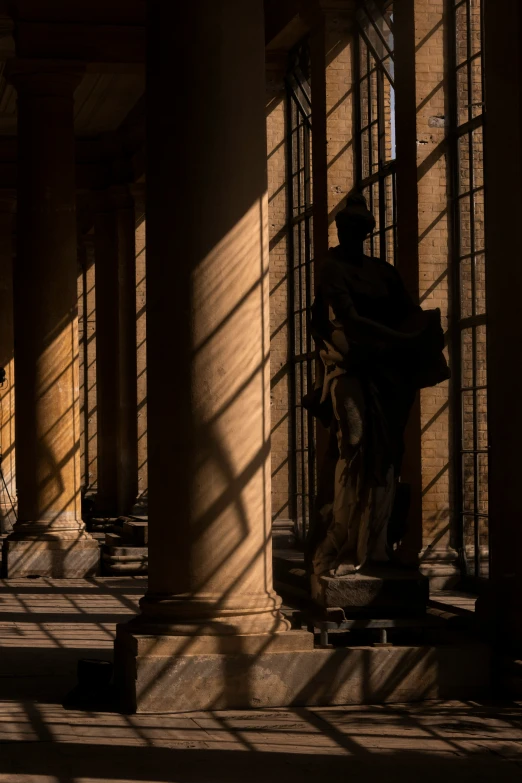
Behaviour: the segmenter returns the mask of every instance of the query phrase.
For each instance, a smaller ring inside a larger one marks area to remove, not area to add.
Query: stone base
[[[364,612],[372,616],[387,615],[391,612],[399,614],[424,612],[429,598],[429,581],[419,571],[394,568],[376,567],[349,576],[335,577],[313,575],[311,579],[312,599],[320,606],[326,608],[342,608],[348,613],[357,613]]]
[[[430,585],[430,589],[435,591],[439,590],[455,588],[461,580],[461,574],[458,564],[458,557],[456,551],[447,546],[441,547],[427,547],[421,554],[421,560],[420,569],[421,573],[429,579]]]
[[[130,712],[167,712],[250,707],[287,704],[286,698],[282,693],[285,678],[284,671],[302,651],[313,652],[314,636],[306,631],[287,631],[271,635],[265,634],[214,636],[155,636],[136,633],[130,624],[118,625],[115,646],[115,678],[124,709]]]
[[[300,631],[289,631],[269,637],[154,637],[132,633],[124,626],[118,626],[115,652],[116,679],[124,709],[129,712],[164,713],[222,709],[265,708],[292,706],[321,706],[414,701],[426,699],[456,699],[479,698],[488,694],[490,675],[490,652],[487,646],[478,644],[441,647],[368,647],[311,649],[311,635]]]
[[[16,522],[16,506],[14,507],[10,504],[0,503],[0,535],[11,533]]]
[[[98,574],[100,567],[100,554],[99,543],[93,539],[88,538],[73,540],[5,540],[3,547],[3,559],[4,577],[9,578],[15,578],[31,576],[43,576],[55,578],[81,578]]]

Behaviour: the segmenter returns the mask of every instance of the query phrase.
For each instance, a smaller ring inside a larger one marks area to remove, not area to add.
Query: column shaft
[[[167,43],[172,12],[162,12],[155,2],[149,64],[148,121],[150,159],[147,180],[148,381],[149,487],[150,492],[149,595],[143,608],[156,612],[165,598],[169,615],[188,618],[221,617],[239,623],[245,609],[253,611],[247,625],[253,629],[257,612],[262,631],[273,627],[277,613],[271,578],[270,532],[268,270],[266,183],[265,79],[262,4],[256,0],[251,9],[239,10],[231,0],[200,0],[179,12],[181,29],[194,31],[195,41],[187,34],[176,48]],[[164,79],[177,71],[184,76],[177,107],[165,110]],[[179,109],[191,122],[179,122]],[[174,504],[175,520],[165,513]]]
[[[98,512],[108,516],[115,516],[130,513],[136,500],[138,491],[137,426],[137,384],[135,230],[134,206],[130,194],[123,192],[108,193],[104,208],[95,215],[97,345],[98,443]]]
[[[143,615],[130,628],[120,627],[116,651],[120,669],[126,672],[126,691],[138,709],[179,708],[189,700],[194,705],[252,703],[256,690],[267,686],[254,678],[240,676],[235,661],[252,644],[259,653],[272,641],[292,636],[279,612],[280,601],[272,587],[271,539],[267,205],[263,7],[261,0],[240,4],[231,0],[200,0],[176,7],[160,2],[149,3],[147,230],[147,345],[149,476],[149,591],[141,603]],[[175,76],[180,89],[175,102],[165,102],[165,90]],[[208,677],[207,686],[194,693],[190,683],[201,676]],[[234,652],[223,668],[217,657]],[[130,631],[147,634],[128,643]]]
[[[87,536],[81,517],[80,490],[80,447],[77,300],[77,270],[75,160],[73,113],[73,93],[79,75],[57,66],[47,71],[45,65],[14,62],[12,77],[18,92],[18,206],[17,255],[14,270],[14,313],[15,335],[17,479],[19,506],[19,521],[8,543],[8,576],[33,573],[58,576],[79,575],[94,570],[98,556],[96,542]]]
[[[15,520],[16,488],[15,470],[14,395],[15,382],[14,375],[13,288],[12,272],[13,268],[13,226],[14,198],[0,205],[0,333],[2,337],[0,348],[0,366],[6,370],[6,382],[0,390],[0,440],[1,466],[3,477],[0,481],[0,533],[11,532]]]
[[[414,0],[402,0],[394,10],[394,35],[396,95],[395,111],[397,168],[396,179],[397,219],[397,253],[396,266],[409,293],[415,302],[419,302],[419,258],[418,235],[416,91],[415,68],[415,25]],[[401,544],[401,560],[413,564],[417,564],[422,545],[422,495],[420,395],[417,395],[409,417],[404,436],[405,450],[400,479],[411,486],[411,500],[408,518],[407,531]]]
[[[520,444],[522,440],[522,374],[518,360],[522,343],[522,321],[520,317],[520,293],[522,289],[522,267],[519,260],[522,252],[522,239],[519,228],[522,209],[522,105],[520,36],[522,32],[522,9],[518,0],[485,0],[484,11],[486,82],[485,177],[486,276],[488,323],[488,381],[489,485],[490,581],[488,596],[480,601],[482,608],[490,610],[488,622],[496,642],[502,644],[506,652],[512,646],[519,654],[522,650],[522,514],[519,489],[522,464]],[[499,150],[510,150],[504,163],[499,163]],[[505,120],[507,106],[509,111],[509,122]]]

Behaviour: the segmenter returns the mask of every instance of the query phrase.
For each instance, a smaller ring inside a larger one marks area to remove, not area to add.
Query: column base
[[[437,590],[450,589],[456,587],[461,579],[461,573],[458,564],[458,555],[456,551],[448,546],[434,547],[427,546],[423,551],[421,557],[420,572],[429,579],[431,590]]]
[[[14,508],[9,504],[4,503],[0,503],[0,535],[5,534],[9,534],[11,533],[16,522],[16,513]]]
[[[230,709],[269,708],[295,706],[325,706],[376,703],[411,702],[428,699],[451,699],[478,698],[488,695],[490,684],[490,651],[486,645],[475,644],[411,647],[365,647],[313,649],[313,634],[301,631],[288,631],[280,634],[227,637],[172,637],[138,634],[121,624],[117,631],[115,650],[115,674],[123,709],[130,713],[168,713]]]
[[[306,631],[286,631],[272,634],[185,636],[160,636],[137,633],[132,624],[118,625],[115,646],[115,677],[123,708],[129,712],[173,712],[218,709],[286,706],[294,697],[292,675],[303,653],[313,653],[314,636]]]
[[[88,538],[80,539],[28,540],[5,540],[3,546],[3,568],[5,578],[15,578],[31,576],[41,576],[55,578],[81,578],[98,574],[100,566],[100,551],[98,542],[94,539]]]

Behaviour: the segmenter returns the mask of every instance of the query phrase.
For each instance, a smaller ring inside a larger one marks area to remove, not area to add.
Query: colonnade
[[[147,336],[149,495],[149,587],[136,620],[119,628],[116,646],[117,675],[132,707],[140,709],[179,709],[194,705],[257,703],[267,688],[282,689],[293,651],[312,649],[311,634],[289,631],[272,584],[271,541],[269,337],[263,1],[197,0],[188,4],[150,3],[147,105]],[[16,259],[13,282],[18,522],[4,546],[9,575],[85,576],[96,571],[99,549],[81,520],[77,288],[77,234],[73,93],[82,72],[77,65],[13,60],[8,73],[19,94]],[[95,214],[99,469],[99,501],[108,515],[129,512],[137,491],[136,373],[134,213],[130,191],[118,187],[103,195]],[[514,559],[508,542],[520,543],[516,481],[520,449],[506,450],[499,444],[520,436],[519,417],[501,415],[498,375],[492,373],[491,459],[492,481],[492,595],[519,607],[522,581],[519,552]],[[488,312],[495,313],[490,366],[506,370],[495,351],[504,339],[510,344],[521,329],[511,309],[495,306],[519,289],[491,269]],[[490,218],[507,193],[505,178],[489,163]],[[506,248],[495,230],[488,231],[490,266]],[[502,613],[509,638],[521,637],[513,629],[519,615],[513,610]],[[489,33],[490,73],[502,53]],[[519,110],[509,132],[522,142],[522,118]],[[244,660],[250,660],[249,694],[241,683]],[[204,700],[191,684],[204,677]],[[222,699],[224,676],[232,691]],[[487,143],[494,149],[494,123]],[[512,397],[519,379],[511,374]],[[502,474],[511,479],[499,492]],[[496,508],[508,509],[501,520]]]

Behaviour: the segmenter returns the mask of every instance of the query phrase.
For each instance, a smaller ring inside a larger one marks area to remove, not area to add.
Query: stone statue
[[[311,313],[311,327],[319,358],[315,390],[303,400],[303,405],[330,427],[329,447],[319,474],[317,505],[307,544],[308,558],[314,573],[330,576],[344,576],[355,573],[365,564],[386,563],[393,559],[394,547],[403,532],[390,520],[407,517],[399,481],[403,451],[403,434],[417,390],[421,387],[435,385],[450,376],[443,353],[444,341],[439,310],[424,311],[410,298],[398,273],[389,263],[364,255],[363,242],[376,225],[362,195],[356,194],[348,197],[345,208],[335,216],[340,245],[330,250],[320,272],[320,279]]]

